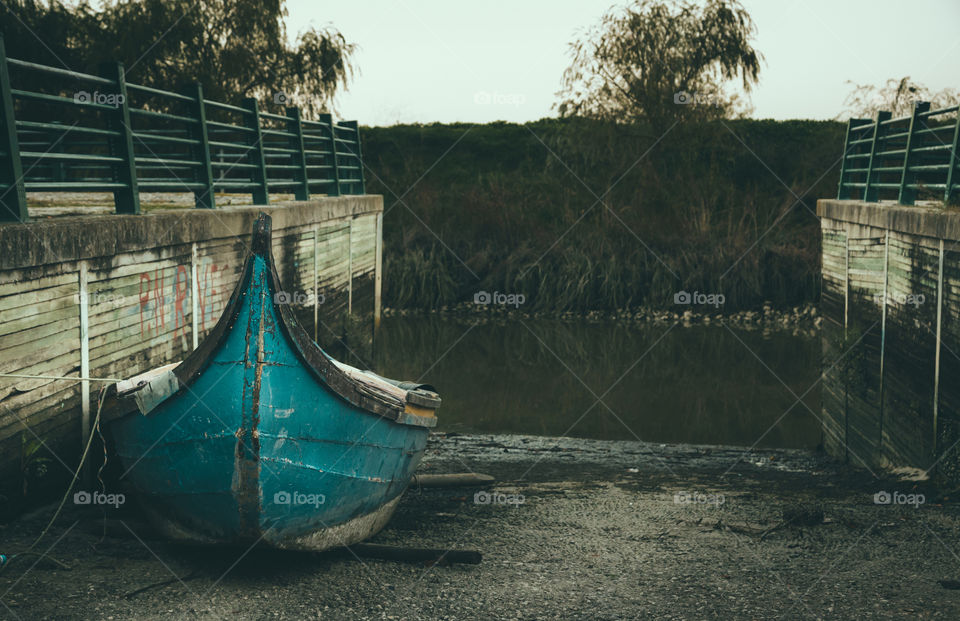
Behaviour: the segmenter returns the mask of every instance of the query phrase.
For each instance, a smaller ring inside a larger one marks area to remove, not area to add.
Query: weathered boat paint
[[[439,397],[426,386],[395,382],[336,362],[311,341],[287,307],[277,302],[280,289],[270,249],[270,218],[262,213],[255,224],[252,249],[230,302],[218,324],[197,350],[179,365],[115,385],[118,402],[136,403],[135,410],[110,422],[117,453],[127,472],[124,476],[155,525],[172,538],[203,543],[239,544],[261,542],[281,548],[318,550],[359,541],[378,531],[389,519],[423,454],[429,427],[435,425]]]

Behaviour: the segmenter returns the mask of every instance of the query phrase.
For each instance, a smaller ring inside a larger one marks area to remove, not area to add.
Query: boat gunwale
[[[315,343],[296,319],[289,305],[277,303],[276,293],[282,290],[272,251],[272,218],[264,212],[260,212],[255,221],[249,249],[245,258],[240,277],[217,323],[197,347],[171,370],[181,385],[162,401],[186,394],[201,374],[211,366],[214,356],[234,327],[244,302],[243,298],[253,276],[255,257],[259,256],[265,263],[270,304],[279,320],[277,324],[300,362],[308,369],[318,383],[355,407],[367,413],[378,415],[400,425],[417,428],[428,428],[436,425],[436,418],[416,417],[405,414],[405,402],[378,397],[361,381],[350,376]],[[112,406],[108,419],[115,420],[137,412],[131,401],[116,399],[128,403],[128,408]],[[108,396],[120,397],[115,383],[108,386]]]

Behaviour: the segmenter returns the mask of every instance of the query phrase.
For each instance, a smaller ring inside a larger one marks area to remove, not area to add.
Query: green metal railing
[[[121,63],[104,64],[98,76],[8,58],[0,35],[0,221],[28,221],[26,192],[113,192],[116,213],[140,214],[139,192],[193,192],[197,208],[215,208],[215,193],[250,193],[255,204],[267,204],[271,193],[293,194],[300,201],[317,194],[332,196],[365,193],[365,187],[359,130],[356,121],[335,121],[325,113],[316,120],[303,119],[297,107],[283,107],[284,115],[261,111],[255,98],[246,98],[240,106],[205,99],[199,83],[176,93],[127,82]]]
[[[917,200],[942,200],[948,204],[956,202],[960,194],[960,158],[957,151],[960,146],[960,112],[957,105],[931,111],[929,102],[916,102],[912,116],[893,119],[890,112],[880,111],[875,120],[851,118],[848,123],[841,169],[838,194],[838,199],[859,199],[870,202],[882,200],[895,200],[901,204],[912,205]]]

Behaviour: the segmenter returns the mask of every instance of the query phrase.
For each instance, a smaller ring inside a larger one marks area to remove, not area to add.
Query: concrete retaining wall
[[[215,326],[239,276],[256,214],[263,209],[273,217],[274,249],[281,281],[298,309],[298,316],[323,344],[338,340],[337,318],[347,310],[366,317],[379,317],[382,196],[348,196],[258,207],[236,207],[214,210],[164,210],[137,216],[110,215],[54,218],[23,224],[0,225],[0,373],[121,379],[182,358]],[[27,445],[42,440],[65,466],[78,454],[84,425],[102,382],[0,377],[0,475],[6,483],[17,477]]]
[[[825,442],[828,452],[867,467],[914,467],[933,471],[951,481],[960,481],[960,357],[960,212],[938,208],[910,207],[854,201],[820,200],[818,206],[822,229],[823,399]]]

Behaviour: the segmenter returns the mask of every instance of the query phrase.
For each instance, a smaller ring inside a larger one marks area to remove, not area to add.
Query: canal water
[[[375,347],[375,370],[386,377],[415,380],[434,385],[443,397],[438,430],[467,433],[507,433],[669,443],[717,444],[779,448],[813,448],[820,444],[820,339],[781,331],[730,329],[717,325],[675,326],[621,323],[564,322],[559,320],[523,319],[478,322],[477,318],[409,317],[384,317]]]

